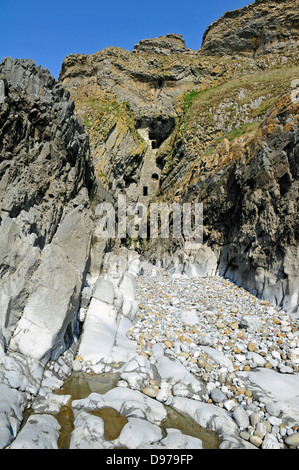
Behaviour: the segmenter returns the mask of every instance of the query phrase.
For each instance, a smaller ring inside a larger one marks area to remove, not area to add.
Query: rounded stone
[[[249,424],[249,418],[247,413],[243,407],[239,406],[233,411],[233,417],[236,422],[241,429],[245,429],[248,428]]]
[[[211,392],[211,398],[214,403],[218,403],[222,402],[226,400],[226,396],[219,388],[215,387]]]
[[[143,393],[148,396],[152,398],[156,398],[157,394],[158,394],[158,390],[154,389],[152,386],[147,386],[143,389]]]
[[[285,444],[293,446],[298,446],[299,444],[299,432],[296,432],[286,437],[284,443],[285,441]]]
[[[170,391],[170,390],[165,387],[165,388],[160,389],[156,396],[156,400],[160,401],[161,402],[166,402],[169,397]]]
[[[254,435],[260,437],[262,440],[264,436],[264,435],[262,431],[258,430],[257,429],[254,433]]]
[[[278,404],[272,401],[268,403],[267,403],[265,407],[266,407],[266,411],[272,416],[277,417],[280,415],[281,410]]]
[[[254,446],[259,447],[261,446],[263,441],[262,442],[262,438],[256,435],[252,435],[254,436],[250,436],[250,441]]]

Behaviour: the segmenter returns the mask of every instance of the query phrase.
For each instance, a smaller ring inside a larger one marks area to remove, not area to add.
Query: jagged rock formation
[[[81,122],[73,114],[74,104],[66,90],[54,80],[48,71],[35,66],[34,61],[14,59],[4,59],[0,67],[1,100],[0,111],[0,267],[1,274],[0,301],[0,328],[5,347],[43,361],[56,356],[70,343],[75,325],[81,289],[88,265],[91,238],[92,218],[89,203],[94,181],[93,168],[90,158],[88,137]]]
[[[268,53],[288,51],[292,49],[297,50],[299,43],[299,4],[298,0],[291,1],[287,0],[256,0],[255,2],[241,9],[225,13],[222,17],[208,27],[204,34],[201,52],[206,54],[223,55],[243,54],[258,55]]]

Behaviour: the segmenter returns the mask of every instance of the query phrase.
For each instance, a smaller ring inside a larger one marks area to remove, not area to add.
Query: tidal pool
[[[97,375],[85,374],[77,372],[65,381],[63,387],[55,391],[56,394],[71,395],[72,398],[66,406],[62,406],[60,412],[55,416],[61,427],[58,445],[58,449],[69,449],[71,433],[74,428],[73,422],[74,418],[71,404],[73,400],[86,398],[90,393],[94,392],[104,394],[116,386],[119,378],[119,373],[105,373]],[[169,406],[166,406],[167,414],[167,418],[162,422],[161,427],[164,436],[166,436],[166,428],[175,428],[179,430],[184,434],[198,438],[202,440],[204,449],[216,449],[220,446],[220,441],[216,433],[210,431],[202,428],[191,418],[176,411]],[[105,432],[104,436],[106,440],[113,440],[118,437],[122,429],[128,420],[111,407],[106,407],[98,410],[90,411],[93,414],[102,418],[105,425]]]

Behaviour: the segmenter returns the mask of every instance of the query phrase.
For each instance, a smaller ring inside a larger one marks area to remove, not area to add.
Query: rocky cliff
[[[59,85],[49,73],[29,60],[4,59],[0,66],[0,392],[0,448],[58,448],[72,428],[69,448],[166,447],[189,448],[195,440],[178,432],[165,434],[158,427],[167,416],[163,403],[191,418],[193,430],[195,414],[199,425],[215,431],[222,441],[219,448],[278,448],[298,446],[298,325],[284,311],[298,318],[298,274],[299,254],[298,183],[299,127],[298,2],[259,0],[243,9],[228,13],[206,30],[201,51],[188,50],[181,35],[174,34],[140,41],[131,52],[110,47],[91,56],[71,55],[63,62]],[[118,195],[125,194],[129,202],[156,203],[203,203],[203,242],[200,247],[187,245],[184,237],[173,238],[172,213],[169,238],[125,238],[125,245],[136,247],[152,264],[145,262],[137,287],[134,276],[140,273],[140,256],[123,248],[124,240],[104,240],[97,225],[100,201],[115,203]],[[118,410],[130,420],[117,439],[107,442],[102,419],[86,411],[106,407],[110,397],[113,409],[117,397]],[[64,388],[56,394],[73,370],[102,392],[77,401]],[[117,387],[102,400],[103,387],[111,386],[102,375],[98,383],[93,374],[117,371]],[[227,278],[249,290],[254,296],[221,278]],[[23,413],[30,407],[34,414],[27,422]],[[188,277],[208,278],[189,281]],[[255,297],[270,300],[274,306]]]
[[[149,146],[156,150],[167,140],[174,130],[176,119],[181,112],[184,95],[194,89],[203,89],[222,82],[233,76],[239,76],[241,65],[236,61],[221,60],[217,62],[186,48],[183,38],[179,35],[170,34],[164,37],[143,40],[135,46],[133,52],[111,47],[90,55],[70,55],[63,62],[59,80],[62,85],[68,89],[76,104],[75,113],[82,121],[90,137],[90,144],[97,176],[114,191],[125,190],[131,197],[136,198],[136,192],[141,175],[143,163]],[[248,59],[242,66],[244,71],[257,70],[258,66],[253,60]]]
[[[171,172],[167,174],[157,197],[158,202],[173,200],[184,202],[203,202],[204,214],[203,222],[204,246],[196,255],[184,250],[182,245],[180,251],[173,243],[170,248],[166,243],[163,250],[159,241],[152,246],[149,251],[152,262],[159,252],[164,264],[179,272],[191,273],[192,269],[210,274],[219,273],[247,289],[254,294],[267,299],[290,312],[298,312],[298,134],[298,114],[299,108],[298,91],[294,90],[281,97],[256,130],[243,137],[238,137],[230,141],[225,137],[214,149],[198,158],[191,164],[186,161],[174,166]]]
[[[90,158],[88,137],[81,122],[73,114],[74,104],[66,90],[56,82],[47,70],[42,69],[29,60],[15,60],[5,58],[0,66],[1,99],[0,110],[0,267],[1,276],[0,299],[0,323],[1,337],[6,347],[44,361],[59,354],[71,341],[77,313],[81,290],[88,265],[91,238],[92,216],[89,203],[94,184],[93,166]]]
[[[288,130],[289,122],[296,122],[297,110],[288,105],[289,114],[283,113],[284,105],[290,98],[291,86],[299,75],[296,59],[298,55],[298,2],[280,1],[257,1],[242,9],[227,13],[208,28],[204,35],[202,48],[198,51],[187,50],[182,36],[173,34],[158,38],[142,40],[135,46],[133,52],[110,48],[92,55],[71,55],[64,60],[59,80],[70,92],[76,103],[76,114],[82,118],[90,136],[92,152],[99,178],[116,193],[125,192],[130,199],[146,202],[204,202],[204,219],[205,248],[195,255],[181,250],[179,242],[142,242],[142,248],[153,261],[176,265],[201,275],[219,272],[244,286],[256,294],[270,299],[289,311],[295,312],[298,307],[297,274],[296,184],[296,129]],[[253,224],[248,226],[249,214],[248,204],[252,199],[256,202]],[[285,155],[286,161],[280,167],[278,154]],[[277,131],[281,141],[288,144],[277,148]],[[265,156],[258,142],[263,142]],[[256,190],[260,199],[256,201]]]
[[[278,53],[297,49],[299,44],[299,2],[296,0],[292,1],[284,0],[256,0],[255,2],[241,9],[226,13],[218,20],[209,26],[204,34],[201,52],[205,54],[214,54],[219,56],[226,55],[240,54],[245,55],[258,55],[275,52]]]

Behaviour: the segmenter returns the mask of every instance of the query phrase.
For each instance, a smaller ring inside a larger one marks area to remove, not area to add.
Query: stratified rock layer
[[[163,263],[173,270],[196,276],[210,275],[218,272],[292,313],[298,312],[298,235],[297,202],[298,180],[297,170],[298,100],[296,85],[299,70],[296,64],[298,52],[298,1],[259,0],[242,9],[227,13],[207,29],[201,49],[197,52],[187,50],[182,36],[173,34],[140,41],[132,52],[109,48],[92,55],[71,55],[63,62],[60,80],[68,89],[76,102],[76,114],[82,117],[90,135],[95,162],[100,171],[97,176],[116,192],[120,191],[136,202],[162,202],[167,203],[202,202],[204,206],[204,246],[195,252],[189,252],[180,240],[141,241],[129,246],[143,249],[151,261]]]

